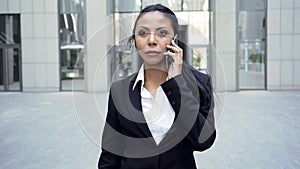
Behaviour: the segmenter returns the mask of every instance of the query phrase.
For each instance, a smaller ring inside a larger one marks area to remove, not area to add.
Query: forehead
[[[172,27],[171,20],[162,13],[158,11],[153,11],[155,12],[148,12],[142,15],[137,22],[136,26],[137,28],[140,27],[156,28],[159,27],[166,27],[172,29]]]

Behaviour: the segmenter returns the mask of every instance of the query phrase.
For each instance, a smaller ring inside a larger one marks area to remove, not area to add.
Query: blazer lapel
[[[128,110],[132,119],[136,122],[135,123],[144,135],[143,137],[152,137],[152,135],[149,129],[143,114],[142,110],[141,97],[140,93],[141,85],[141,81],[138,82],[133,91],[133,87],[136,77],[137,77],[136,75],[131,78],[128,90],[129,90],[129,93],[130,103],[127,104],[133,106],[128,106],[132,108],[130,111],[130,109]],[[133,109],[135,110],[132,110]]]

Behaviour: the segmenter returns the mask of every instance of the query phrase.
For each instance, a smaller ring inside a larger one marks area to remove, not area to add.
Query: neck
[[[146,88],[151,90],[152,89],[157,89],[161,84],[165,82],[167,77],[167,73],[164,68],[159,68],[149,67],[145,65],[144,71],[145,85]]]

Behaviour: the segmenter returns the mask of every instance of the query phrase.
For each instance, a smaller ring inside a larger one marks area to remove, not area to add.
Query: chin
[[[163,58],[166,58],[163,56],[155,57],[151,57],[145,56],[147,57],[142,57],[144,61],[144,63],[146,63],[152,65],[160,64],[165,61],[164,60]]]
[[[161,65],[165,63],[165,60],[163,58],[165,57],[160,58],[162,57],[157,58],[159,57],[153,58],[155,57],[151,58],[148,58],[150,57],[144,58],[143,56],[143,60],[145,64],[149,65],[153,65],[153,66],[157,65],[157,66]]]

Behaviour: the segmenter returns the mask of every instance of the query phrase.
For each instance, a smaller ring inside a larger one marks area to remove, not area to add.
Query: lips
[[[161,53],[161,52],[150,50],[151,51],[147,51],[144,53],[150,56],[154,56],[162,54]]]

